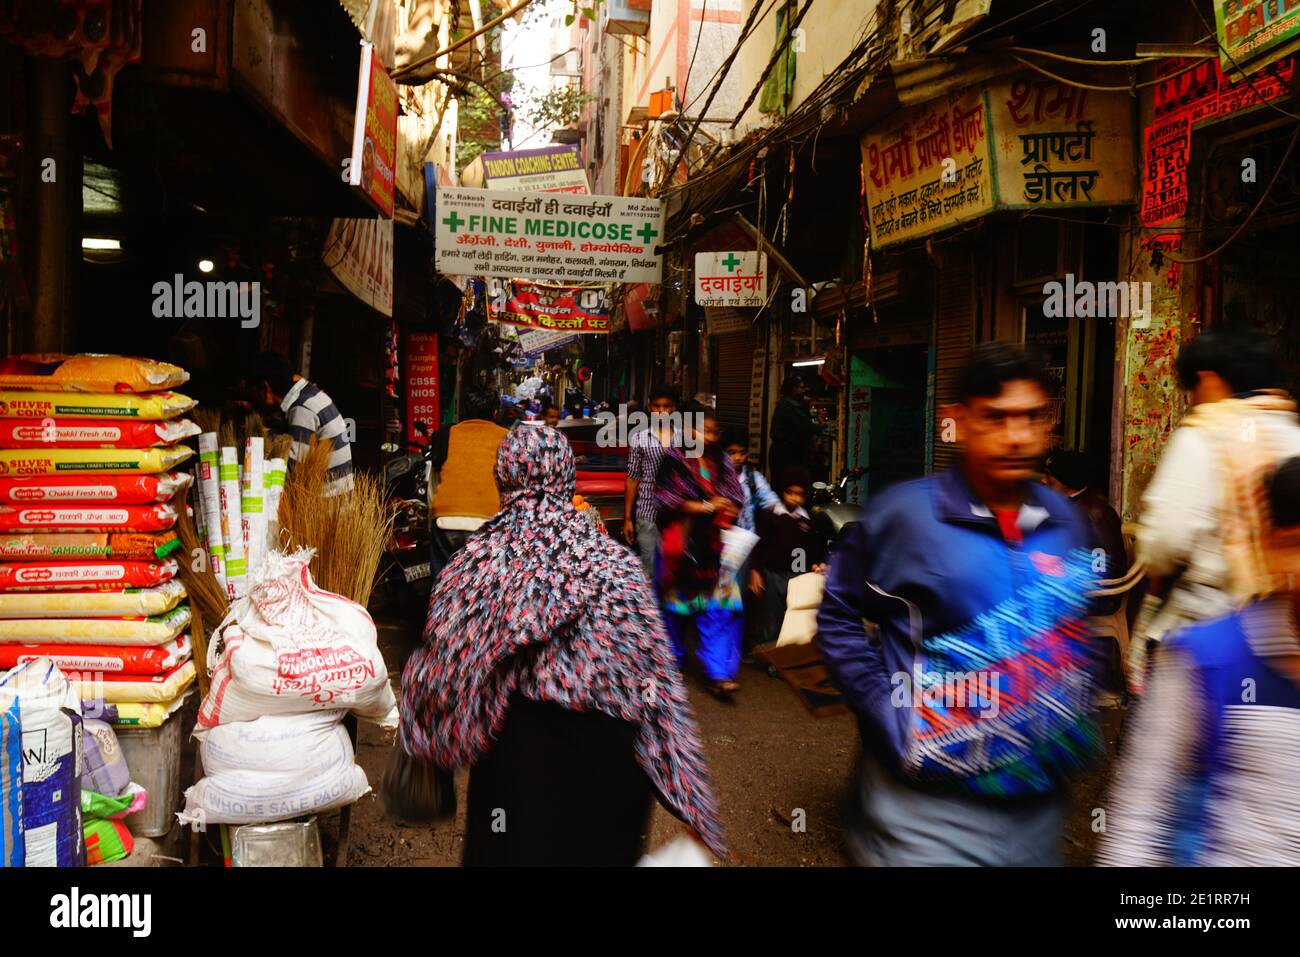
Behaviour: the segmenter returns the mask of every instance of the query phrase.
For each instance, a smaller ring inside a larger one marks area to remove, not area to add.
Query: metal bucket
[[[323,859],[317,819],[313,817],[304,822],[284,822],[260,825],[231,826],[231,849],[232,865],[238,867],[323,867]]]
[[[130,774],[130,779],[147,790],[147,801],[144,809],[127,817],[125,823],[133,835],[154,838],[166,835],[175,824],[180,795],[180,761],[182,742],[180,714],[173,714],[158,728],[116,728],[115,732]]]

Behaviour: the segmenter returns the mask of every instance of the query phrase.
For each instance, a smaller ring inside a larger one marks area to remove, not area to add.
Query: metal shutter
[[[754,336],[752,328],[748,331],[722,335],[715,337],[717,349],[716,384],[715,388],[718,420],[724,429],[733,426],[747,432],[750,425],[751,384],[754,353]]]
[[[938,269],[935,336],[936,342],[935,413],[933,467],[937,473],[956,464],[958,453],[957,444],[942,441],[942,423],[943,407],[957,399],[957,378],[969,359],[972,348],[973,318],[973,272],[970,251],[964,247],[952,252]]]

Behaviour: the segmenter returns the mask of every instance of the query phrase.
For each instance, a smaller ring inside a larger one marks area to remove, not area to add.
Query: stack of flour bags
[[[178,540],[174,529],[191,477],[173,470],[194,453],[181,442],[200,430],[182,415],[196,403],[172,389],[189,379],[184,369],[163,362],[119,356],[41,354],[0,359],[0,669],[43,657],[54,661],[83,700],[114,703],[120,724],[155,726],[178,707],[196,675],[188,633],[190,614],[183,585],[176,580]]]
[[[182,823],[193,825],[269,823],[314,814],[352,803],[370,790],[364,771],[355,764],[353,746],[341,719],[350,711],[389,730],[397,727],[398,709],[372,619],[361,605],[316,587],[309,572],[310,549],[289,554],[270,551],[208,644],[209,692],[199,708],[197,730],[204,778],[186,791]]]

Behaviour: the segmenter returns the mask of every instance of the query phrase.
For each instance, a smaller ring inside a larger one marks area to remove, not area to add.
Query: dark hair
[[[812,476],[805,467],[798,465],[789,465],[782,470],[776,484],[776,492],[781,493],[792,487],[801,487],[807,492],[811,490]]]
[[[274,393],[284,396],[292,389],[294,373],[288,361],[278,353],[270,352],[262,352],[253,357],[249,367],[249,380],[254,383],[265,381]]]
[[[1273,528],[1289,529],[1300,525],[1300,455],[1282,461],[1268,480],[1268,490]]]
[[[793,395],[799,386],[804,385],[804,379],[797,373],[791,372],[782,382],[780,388],[780,396],[785,397]]]
[[[1029,381],[1040,386],[1045,393],[1050,393],[1050,386],[1040,360],[1034,350],[1001,341],[992,341],[976,345],[966,366],[959,375],[957,399],[964,403],[973,398],[990,398],[999,396],[1008,382]]]
[[[745,430],[735,425],[727,427],[724,431],[722,444],[724,448],[735,445],[748,449],[749,443],[748,436]]]
[[[1093,461],[1086,453],[1065,450],[1052,453],[1046,461],[1044,468],[1048,475],[1056,479],[1069,489],[1082,489],[1090,485],[1093,472]]]
[[[690,400],[683,405],[679,410],[685,414],[693,416],[698,415],[704,420],[717,420],[716,411],[711,407],[697,400]]]
[[[1235,323],[1215,327],[1203,333],[1181,349],[1175,364],[1179,385],[1186,390],[1196,387],[1199,372],[1214,372],[1224,379],[1234,393],[1280,387],[1282,378],[1281,369],[1274,343],[1263,333],[1243,324]]]
[[[500,405],[500,401],[495,391],[487,387],[481,386],[471,386],[465,390],[463,397],[461,421],[472,419],[492,420],[497,413]]]
[[[543,415],[553,409],[560,413],[564,410],[554,401],[548,401],[542,404],[542,409]]]
[[[673,403],[674,407],[680,405],[678,393],[672,386],[663,383],[655,385],[651,388],[647,396],[647,404],[653,402],[657,399],[666,398]]]

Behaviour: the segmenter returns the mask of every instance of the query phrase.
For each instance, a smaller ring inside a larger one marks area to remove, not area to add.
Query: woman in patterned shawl
[[[503,508],[452,558],[433,590],[423,646],[407,663],[403,677],[401,742],[408,754],[449,769],[471,765],[464,864],[628,865],[637,862],[654,794],[720,857],[725,851],[700,744],[652,594],[635,556],[583,518],[572,505],[576,470],[569,444],[557,430],[538,424],[524,424],[502,440],[495,470]]]
[[[715,695],[726,700],[737,690],[743,632],[743,597],[734,570],[722,566],[722,529],[732,526],[744,497],[734,466],[719,444],[720,430],[712,409],[692,402],[687,406],[683,428],[686,438],[701,441],[700,454],[688,455],[675,446],[665,451],[655,485],[662,539],[656,575],[664,616],[679,664],[685,660],[685,636],[693,623],[698,634],[697,656]]]

